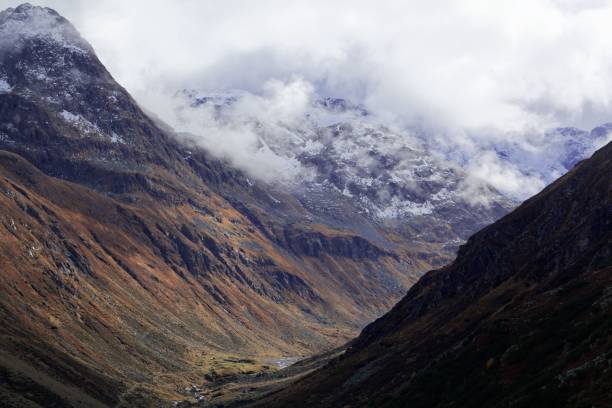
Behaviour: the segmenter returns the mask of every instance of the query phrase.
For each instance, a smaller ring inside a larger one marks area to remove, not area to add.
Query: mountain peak
[[[33,21],[50,23],[54,25],[58,23],[67,23],[67,20],[63,19],[56,11],[50,8],[38,6],[34,6],[29,3],[24,3],[14,8],[8,8],[0,13],[0,24],[3,24],[9,21],[31,22]]]
[[[6,52],[24,45],[24,41],[38,40],[48,44],[62,47],[78,53],[90,53],[94,50],[80,35],[71,23],[54,10],[46,7],[34,6],[29,3],[24,3],[15,8],[8,8],[0,13],[0,51]]]
[[[26,3],[14,8],[8,8],[0,13],[0,93],[6,106],[18,104],[27,105],[30,117],[25,121],[23,113],[17,121],[0,109],[0,137],[10,141],[12,145],[30,149],[32,144],[43,151],[51,148],[46,142],[61,146],[60,140],[90,140],[105,144],[103,151],[96,153],[95,157],[99,162],[101,156],[108,163],[119,154],[133,157],[120,148],[132,143],[143,150],[143,144],[164,138],[161,133],[152,131],[150,121],[130,96],[112,77],[97,57],[93,49],[68,20],[50,8],[40,7]],[[78,154],[85,157],[80,149]]]

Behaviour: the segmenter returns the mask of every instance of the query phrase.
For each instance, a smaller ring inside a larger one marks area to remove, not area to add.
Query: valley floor
[[[347,345],[339,348],[307,358],[287,357],[260,360],[245,358],[241,359],[229,357],[216,359],[217,368],[224,367],[224,371],[219,372],[212,370],[215,374],[206,376],[204,384],[191,384],[180,390],[185,399],[173,401],[175,406],[182,407],[223,407],[227,408],[248,406],[252,403],[264,397],[272,395],[292,382],[296,381],[323,366],[332,359],[344,353]]]

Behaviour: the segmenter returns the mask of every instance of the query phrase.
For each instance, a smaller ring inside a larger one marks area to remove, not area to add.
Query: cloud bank
[[[215,155],[231,162],[234,166],[246,171],[257,179],[269,182],[280,182],[286,184],[308,176],[307,170],[302,168],[291,147],[292,143],[303,143],[303,139],[296,137],[295,130],[312,127],[306,116],[311,113],[315,99],[314,90],[310,84],[298,78],[288,83],[276,80],[270,80],[264,83],[261,94],[255,94],[243,91],[227,91],[217,94],[206,92],[200,96],[197,92],[184,90],[177,92],[172,96],[162,95],[159,100],[159,104],[165,104],[161,117],[179,131],[185,140],[205,148]],[[206,98],[208,102],[196,107],[193,106],[201,98]]]
[[[260,2],[233,0],[221,2],[186,0],[180,2],[147,0],[120,1],[50,0],[40,2],[56,9],[74,23],[118,81],[126,87],[142,105],[174,125],[181,124],[166,100],[181,89],[203,89],[208,91],[243,90],[253,95],[270,97],[269,84],[291,84],[296,76],[317,95],[343,97],[363,105],[392,124],[428,129],[444,152],[473,159],[464,165],[476,175],[493,174],[492,180],[499,180],[498,187],[512,191],[537,191],[547,180],[535,179],[506,163],[495,162],[490,149],[492,142],[513,138],[517,143],[539,145],[531,140],[546,134],[545,129],[561,125],[588,128],[611,120],[612,79],[612,1],[583,0],[488,1],[484,0],[448,1],[283,1],[271,0]],[[186,130],[235,145],[255,143],[244,126],[207,130],[191,128],[199,122],[190,120]],[[267,108],[266,112],[292,110],[299,101],[279,99],[279,105]],[[250,157],[224,152],[243,165]],[[12,2],[0,0],[0,7],[15,6]]]

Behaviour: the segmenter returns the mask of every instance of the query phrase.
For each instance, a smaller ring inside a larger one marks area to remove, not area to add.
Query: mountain
[[[0,397],[4,406],[152,406],[158,401],[178,399],[186,386],[205,377],[272,368],[278,358],[307,355],[337,346],[354,336],[365,324],[388,310],[423,271],[448,259],[448,254],[438,255],[439,244],[417,241],[408,244],[405,238],[357,216],[353,225],[327,222],[328,218],[314,216],[291,194],[275,190],[264,183],[253,183],[245,174],[199,148],[185,144],[166,126],[147,115],[101,64],[94,51],[68,21],[50,9],[26,4],[0,12],[0,175],[2,211],[0,218],[0,322]]]
[[[253,159],[261,154],[271,160],[277,160],[285,177],[275,181],[275,191],[289,192],[314,216],[322,217],[329,223],[344,225],[360,224],[356,217],[385,229],[391,230],[412,242],[417,241],[439,244],[442,252],[453,256],[458,246],[474,232],[501,217],[518,204],[515,199],[504,196],[489,184],[470,180],[463,169],[438,155],[417,135],[388,125],[361,106],[340,98],[314,98],[295,114],[278,112],[274,98],[261,100],[252,94],[241,91],[222,93],[212,93],[184,90],[176,94],[178,124],[202,121],[202,127],[235,127],[237,122],[255,137],[254,148],[248,153]],[[263,114],[251,105],[269,106],[273,114]],[[217,141],[191,136],[193,140],[201,139],[204,146],[214,145]]]
[[[275,189],[292,193],[311,213],[328,218],[326,222],[350,224],[355,214],[387,229],[391,229],[411,241],[423,241],[440,244],[444,252],[454,254],[458,246],[473,233],[501,217],[527,197],[530,191],[537,191],[567,172],[579,161],[587,157],[610,140],[612,127],[606,124],[589,131],[572,128],[558,128],[527,134],[480,137],[476,151],[467,154],[459,148],[449,152],[438,142],[442,135],[431,129],[393,125],[364,107],[341,98],[321,97],[302,90],[299,82],[288,82],[259,94],[238,90],[214,93],[192,90],[181,90],[175,96],[175,116],[168,115],[175,126],[196,132],[202,129],[218,129],[233,132],[237,127],[250,135],[251,149],[240,154],[254,162],[261,158],[278,165]],[[208,148],[219,156],[232,158],[239,149],[214,151],[219,139],[205,135],[186,137]],[[501,192],[493,184],[501,186]]]
[[[594,151],[608,143],[611,139],[612,133],[612,124],[606,123],[588,131],[572,127],[556,128],[533,136],[528,143],[519,143],[511,140],[497,141],[489,147],[500,159],[509,163],[520,169],[525,176],[533,176],[547,184],[548,184],[572,169],[578,162],[592,155]]]
[[[238,164],[212,155],[188,135],[179,134],[145,113],[104,67],[91,47],[68,21],[51,9],[26,4],[0,12],[0,252],[0,404],[10,406],[165,406],[171,400],[182,399],[192,384],[230,378],[239,374],[270,372],[285,361],[337,347],[356,335],[366,324],[386,312],[425,271],[444,264],[454,256],[454,248],[475,229],[504,214],[513,204],[487,185],[481,188],[493,203],[472,205],[461,196],[462,172],[413,143],[404,145],[402,134],[365,120],[369,112],[342,100],[321,100],[319,109],[334,115],[359,116],[364,122],[318,124],[312,135],[324,147],[320,150],[298,150],[293,162],[316,171],[304,184],[289,186],[255,179]],[[364,153],[373,157],[371,169],[361,166]],[[388,184],[387,197],[376,192]],[[395,157],[395,143],[402,160]],[[398,203],[389,211],[387,202]],[[405,182],[417,176],[415,184]]]
[[[567,407],[607,407],[612,399],[612,328],[610,321],[612,308],[612,143],[610,143],[508,215],[474,235],[460,248],[457,258],[452,264],[424,275],[391,311],[365,328],[344,354],[290,386],[255,404],[260,406],[367,407],[532,407],[536,406]]]

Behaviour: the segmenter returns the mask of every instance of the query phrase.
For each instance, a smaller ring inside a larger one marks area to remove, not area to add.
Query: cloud
[[[540,191],[546,184],[540,177],[523,173],[512,163],[502,161],[493,151],[482,151],[475,154],[470,160],[466,168],[468,177],[463,182],[463,186],[459,189],[464,192],[463,197],[467,200],[477,204],[485,196],[477,190],[484,185],[494,185],[499,191],[508,196],[518,198],[525,198],[533,195]]]
[[[171,97],[164,94],[158,96],[160,103],[164,104],[160,117],[180,132],[186,141],[205,148],[213,154],[230,162],[235,166],[246,171],[258,179],[268,182],[280,182],[289,184],[298,178],[307,176],[308,170],[302,168],[292,149],[282,148],[297,136],[292,133],[294,129],[308,127],[307,116],[315,101],[313,88],[310,84],[298,78],[286,83],[278,80],[269,80],[262,85],[262,94],[254,94],[242,91],[234,93],[224,92],[218,95],[207,93],[203,96],[210,100],[194,109],[192,105],[200,96],[189,91],[178,92]]]
[[[50,0],[41,2],[57,9],[68,17],[94,46],[103,61],[118,79],[146,105],[151,87],[166,87],[171,90],[192,87],[211,89],[237,88],[256,91],[270,79],[286,80],[297,73],[323,94],[342,95],[402,118],[421,118],[450,125],[473,128],[491,126],[516,129],[525,126],[558,124],[594,126],[609,111],[612,80],[612,4],[607,1],[500,1],[493,4],[484,0],[419,2],[415,1],[301,1],[287,2],[272,0],[261,2],[231,0],[226,2],[135,0],[128,2],[117,0],[90,2],[75,0]],[[0,7],[13,3],[1,0]]]
[[[109,0],[92,2],[83,0],[47,0],[39,3],[55,8],[74,23],[118,81],[128,89],[143,106],[165,118],[177,108],[164,101],[181,89],[225,90],[238,88],[278,105],[265,107],[254,97],[245,101],[244,112],[267,115],[273,112],[288,121],[305,103],[289,90],[269,88],[290,84],[297,75],[311,94],[338,96],[363,104],[389,122],[401,126],[417,126],[430,130],[445,155],[476,158],[469,168],[477,173],[485,168],[498,172],[501,189],[532,191],[537,185],[519,169],[509,170],[506,163],[494,164],[488,152],[493,141],[511,138],[523,146],[558,125],[590,128],[611,119],[612,95],[612,1],[537,0],[533,1],[500,0],[494,3],[486,0],[446,1],[389,1],[341,0],[253,1],[243,0],[213,1]],[[251,166],[241,154],[231,155],[238,145],[256,146],[248,127],[225,127],[190,131],[233,141],[232,147],[218,147],[242,166]],[[15,6],[11,2],[0,0],[0,7]]]

